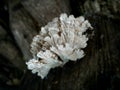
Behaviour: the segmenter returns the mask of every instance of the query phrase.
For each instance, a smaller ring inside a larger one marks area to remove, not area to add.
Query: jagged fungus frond
[[[88,28],[92,28],[90,22],[89,24],[88,20],[85,20],[83,16],[76,18],[72,15],[69,16],[69,17],[65,14],[61,14],[59,18],[57,18],[53,19],[53,21],[48,23],[45,27],[42,27],[40,33],[33,38],[33,41],[31,45],[31,51],[33,55],[33,59],[32,59],[27,62],[26,63],[28,67],[28,69],[32,70],[32,73],[38,73],[38,76],[41,76],[42,79],[46,76],[51,68],[56,68],[54,67],[62,66],[70,60],[72,61],[76,61],[78,59],[82,59],[80,58],[84,57],[84,52],[82,49],[86,47],[87,45],[88,38],[87,35],[84,34]]]

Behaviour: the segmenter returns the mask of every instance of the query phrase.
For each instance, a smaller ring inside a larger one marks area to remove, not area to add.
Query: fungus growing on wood
[[[85,54],[84,55],[83,47],[84,49],[87,45],[88,38],[86,34],[84,34],[88,28],[92,28],[92,27],[88,20],[85,20],[83,16],[78,17],[76,18],[72,15],[69,16],[69,17],[65,14],[61,14],[59,18],[57,18],[53,19],[53,21],[48,23],[46,26],[42,27],[40,33],[34,37],[32,42],[31,45],[31,51],[33,55],[33,58],[27,62],[26,63],[28,67],[28,69],[32,70],[32,73],[37,73],[42,79],[47,75],[51,68],[53,68],[57,67],[62,66],[68,62],[69,60],[74,61],[75,61],[78,59],[79,59],[83,58]]]

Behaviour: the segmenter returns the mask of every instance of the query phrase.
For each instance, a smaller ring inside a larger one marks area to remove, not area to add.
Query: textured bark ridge
[[[0,3],[0,59],[0,88],[4,88],[8,90],[10,88],[14,89],[15,88],[22,90],[78,90],[119,90],[120,76],[120,44],[119,46],[120,38],[120,0],[13,0],[7,1],[1,0]],[[27,71],[26,67],[25,62],[31,58],[30,47],[30,43],[32,42],[32,38],[37,35],[39,30],[40,30],[41,26],[44,26],[54,18],[59,16],[60,14],[65,12],[69,15],[72,14],[77,17],[82,15],[89,20],[91,24],[94,29],[92,32],[87,32],[90,39],[88,42],[88,46],[85,50],[85,57],[75,62],[70,61],[63,67],[59,67],[51,70],[47,77],[42,80],[42,79],[35,74],[34,76],[28,69]]]

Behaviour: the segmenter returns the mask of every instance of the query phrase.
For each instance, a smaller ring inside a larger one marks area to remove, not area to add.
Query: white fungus
[[[42,79],[47,75],[51,68],[53,68],[57,67],[62,66],[70,60],[72,61],[76,61],[78,59],[82,59],[80,58],[84,57],[84,52],[85,51],[81,50],[87,46],[88,37],[84,34],[88,28],[92,28],[90,22],[89,24],[88,20],[85,20],[83,16],[76,18],[72,15],[69,16],[69,17],[65,14],[61,14],[59,18],[57,18],[53,19],[53,21],[48,23],[46,26],[42,27],[40,33],[34,37],[32,42],[31,45],[31,51],[33,55],[33,58],[27,62],[26,62],[28,69],[32,70],[32,73],[37,73]]]

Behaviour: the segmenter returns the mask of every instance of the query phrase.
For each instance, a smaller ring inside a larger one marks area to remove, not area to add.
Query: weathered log
[[[65,66],[53,69],[52,69],[46,78],[42,80],[41,78],[27,70],[26,71],[23,75],[22,81],[20,85],[20,90],[70,90],[68,89],[75,90],[119,90],[120,76],[120,44],[119,46],[120,38],[120,1],[118,0],[83,0],[24,0],[26,1],[20,0],[16,0],[16,2],[9,2],[10,25],[10,29],[11,35],[9,36],[13,35],[13,37],[12,41],[3,41],[1,42],[0,51],[0,55],[4,56],[5,57],[15,65],[19,68],[22,68],[19,63],[26,63],[22,60],[29,60],[31,57],[30,48],[30,44],[34,35],[35,35],[39,32],[40,28],[46,24],[54,18],[59,16],[60,14],[64,12],[68,14],[72,14],[76,16],[84,15],[91,23],[94,29],[92,33],[94,35],[89,34],[90,40],[88,41],[88,45],[85,51],[86,54],[84,58],[75,62],[68,62]],[[2,31],[1,30],[2,34],[0,32],[0,36],[3,40],[7,32],[3,30]],[[11,52],[17,52],[13,57],[11,53]],[[15,62],[15,57],[17,57],[17,59]],[[18,63],[17,64],[17,60],[20,62]],[[22,52],[23,56],[20,53]],[[2,48],[4,47],[5,49]],[[21,61],[19,60],[22,59]]]
[[[116,79],[120,80],[119,76],[120,74],[119,68],[120,69],[119,63],[120,65],[119,58],[120,58],[119,53],[119,48],[118,44],[120,40],[119,37],[120,39],[119,27],[120,29],[120,21],[109,18],[105,17],[107,16],[93,15],[93,17],[88,17],[94,28],[94,34],[95,34],[92,38],[88,43],[88,47],[86,49],[86,55],[83,59],[79,60],[76,62],[69,62],[62,68],[58,68],[51,70],[48,76],[43,80],[42,80],[36,75],[31,75],[30,72],[26,76],[26,77],[29,76],[29,79],[32,78],[29,83],[24,83],[23,85],[25,90],[29,88],[26,87],[31,83],[35,82],[34,85],[36,85],[35,89],[32,85],[31,88],[37,90],[48,90],[46,89],[53,90],[69,90],[67,89],[76,90],[99,90],[104,89],[104,90],[108,89],[112,89],[115,90],[113,89],[119,86],[112,83],[116,83]],[[116,25],[116,23],[119,24],[119,26]],[[24,81],[26,80],[28,79],[24,79]],[[37,80],[37,82],[36,83],[36,78]],[[38,82],[39,82],[39,84],[37,83]]]
[[[120,18],[115,14],[116,12],[115,10],[114,14],[111,15],[110,13],[105,13],[105,11],[99,11],[101,10],[99,6],[97,9],[97,6],[93,5],[94,7],[91,8],[89,5],[87,9],[87,7],[85,4],[81,10],[81,12],[75,13],[77,17],[80,13],[82,13],[84,12],[84,8],[86,8],[85,11],[86,11],[85,15],[89,20],[92,24],[94,28],[94,35],[90,41],[88,42],[88,46],[86,49],[86,56],[81,60],[76,61],[78,62],[70,62],[66,64],[63,68],[57,68],[53,70],[51,70],[50,74],[43,80],[42,80],[36,75],[30,75],[30,73],[25,76],[28,76],[29,74],[30,78],[34,77],[33,78],[30,83],[24,83],[23,86],[24,90],[28,88],[24,86],[30,85],[29,84],[35,82],[37,79],[37,82],[33,84],[37,85],[36,86],[34,89],[34,86],[31,86],[32,89],[39,90],[44,90],[42,89],[49,90],[69,90],[67,89],[76,90],[99,90],[103,89],[104,90],[109,89],[116,90],[119,86],[118,84],[114,84],[120,81],[120,73],[119,68],[120,70],[119,63],[120,65],[119,58],[119,48],[118,44],[120,36],[120,31],[119,33],[120,25]],[[97,3],[97,1],[95,2],[85,0],[87,1],[79,5],[81,5],[81,6],[88,2],[89,2],[92,4]],[[93,10],[92,12],[92,9],[93,8],[95,9],[95,11]],[[118,10],[117,10],[118,13],[120,11]],[[77,2],[75,1],[74,1],[75,3]],[[39,83],[39,84],[37,83],[38,81]]]

